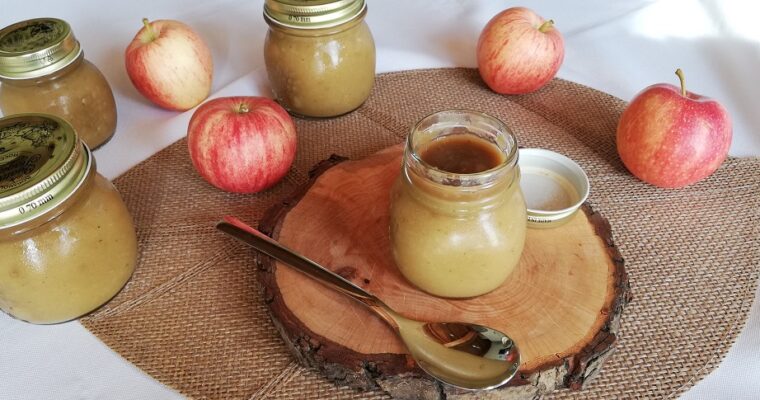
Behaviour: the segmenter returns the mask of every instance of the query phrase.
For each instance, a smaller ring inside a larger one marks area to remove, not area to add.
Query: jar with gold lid
[[[375,70],[375,44],[371,33],[364,19],[367,11],[365,0],[265,0],[264,17],[270,28],[265,40],[264,53],[268,76],[275,98],[292,114],[309,117],[333,117],[347,113],[357,108],[368,98],[374,84]]]
[[[116,103],[110,86],[98,68],[84,58],[83,50],[67,22],[53,18],[40,18],[15,23],[0,30],[0,110],[5,116],[21,113],[44,113],[59,116],[72,124],[82,140],[93,150],[109,140],[115,132],[117,120]]]
[[[519,263],[525,241],[527,220],[525,201],[521,190],[516,138],[500,120],[485,114],[464,110],[451,110],[433,114],[421,120],[409,134],[404,152],[402,170],[392,189],[390,215],[390,239],[393,256],[402,275],[415,286],[431,294],[443,297],[464,298],[485,294],[495,289],[505,281]]]
[[[136,234],[130,214],[114,186],[96,171],[95,161],[88,147],[79,140],[71,125],[58,117],[42,114],[20,114],[0,119],[0,261],[0,309],[12,316],[25,321],[41,324],[57,323],[77,318],[99,307],[113,297],[127,282],[135,268],[137,256]]]

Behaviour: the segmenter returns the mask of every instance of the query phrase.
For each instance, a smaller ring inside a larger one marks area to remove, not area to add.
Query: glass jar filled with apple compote
[[[53,18],[40,18],[15,23],[0,30],[0,110],[6,116],[19,113],[44,113],[58,116],[71,123],[83,141],[92,149],[99,147],[110,139],[115,132],[117,120],[116,106],[112,90],[102,73],[91,63],[84,58],[83,51],[69,24],[62,20]]]
[[[516,139],[503,122],[486,114],[463,110],[450,110],[436,113],[422,119],[412,130],[407,139],[401,172],[391,191],[390,224],[390,239],[392,254],[401,273],[412,284],[433,295],[454,298],[466,298],[488,293],[502,284],[518,265],[525,241],[527,220],[525,201],[521,190]]]
[[[364,19],[367,11],[365,0],[265,0],[264,17],[269,26],[264,48],[265,62],[270,83],[276,100],[293,114],[310,117],[335,117],[349,112],[359,107],[368,98],[374,84],[375,72],[375,44],[371,33]]]
[[[0,119],[0,309],[18,319],[39,324],[57,323],[74,319],[94,310],[116,295],[129,279],[135,267],[137,258],[137,241],[132,219],[116,188],[96,171],[95,161],[88,147],[80,141],[70,125],[59,117],[43,114],[18,114]]]

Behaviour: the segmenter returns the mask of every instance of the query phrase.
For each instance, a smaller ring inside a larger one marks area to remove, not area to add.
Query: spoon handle
[[[240,240],[267,255],[291,266],[303,273],[357,300],[374,309],[387,307],[378,298],[362,289],[349,281],[279,243],[234,217],[227,216],[216,225],[217,229]]]

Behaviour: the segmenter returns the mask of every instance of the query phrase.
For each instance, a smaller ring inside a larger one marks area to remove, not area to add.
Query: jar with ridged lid
[[[15,23],[0,30],[0,110],[5,116],[21,113],[44,113],[58,116],[72,124],[82,140],[92,149],[96,149],[108,141],[115,133],[117,121],[116,104],[110,85],[97,67],[84,58],[84,53],[69,24],[65,21],[54,18],[38,18]]]
[[[277,101],[293,114],[308,117],[333,117],[348,113],[359,107],[369,96],[374,84],[375,70],[375,44],[368,26],[364,20],[367,10],[365,0],[265,0],[264,17],[270,28],[265,40],[264,52],[266,67],[273,94]]]
[[[88,147],[80,141],[71,125],[58,117],[42,114],[20,114],[0,119],[0,261],[0,309],[14,317],[31,323],[46,324],[68,321],[88,313],[104,304],[121,290],[134,271],[137,258],[137,239],[132,219],[120,195],[113,185],[96,171],[95,161]]]

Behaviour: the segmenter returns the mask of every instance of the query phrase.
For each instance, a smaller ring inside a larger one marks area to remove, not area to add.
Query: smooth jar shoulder
[[[21,234],[0,237],[0,304],[0,309],[14,317],[29,322],[41,324],[57,323],[74,319],[92,311],[108,301],[124,286],[134,271],[137,258],[137,242],[133,221],[120,195],[111,183],[99,174],[94,174],[72,204],[57,217]]]
[[[267,71],[275,98],[290,112],[298,115],[310,117],[332,117],[347,113],[359,107],[369,96],[374,84],[375,72],[375,44],[369,26],[362,20],[351,23],[348,27],[344,26],[325,30],[301,30],[278,27],[270,27],[265,41],[264,52]]]
[[[117,114],[115,100],[110,86],[105,77],[97,67],[86,59],[82,58],[62,70],[44,77],[27,80],[1,80],[0,85],[0,110],[6,115],[25,113],[45,113],[61,117],[70,122],[83,141],[93,150],[108,141],[115,133],[117,122]]]

